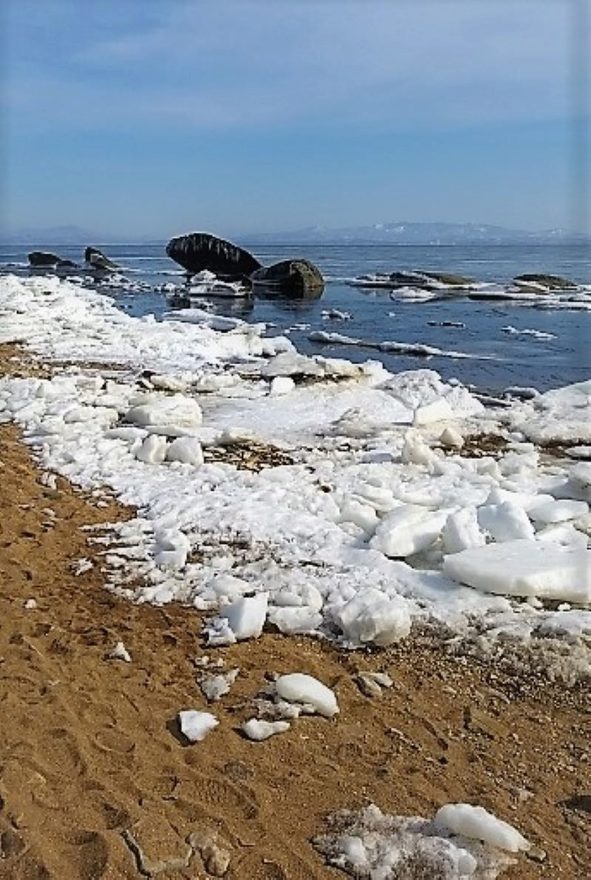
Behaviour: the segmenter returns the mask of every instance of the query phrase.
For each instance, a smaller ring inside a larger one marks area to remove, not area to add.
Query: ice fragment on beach
[[[182,532],[171,529],[158,531],[155,535],[155,549],[154,558],[157,565],[164,568],[179,569],[185,565],[190,548],[190,542],[186,535]]]
[[[456,553],[471,547],[483,546],[486,542],[485,536],[478,525],[476,507],[466,507],[449,515],[442,530],[442,539],[446,553]]]
[[[268,608],[268,593],[263,592],[251,597],[245,597],[238,599],[224,608],[220,615],[221,620],[227,622],[227,627],[233,635],[235,640],[241,640],[259,637],[262,632]]]
[[[495,541],[502,542],[523,539],[531,540],[534,536],[534,529],[524,509],[510,502],[504,502],[499,504],[487,504],[480,507],[477,513],[478,523],[480,527],[489,533]]]
[[[591,603],[591,551],[584,549],[565,547],[549,542],[522,540],[516,540],[467,550],[444,557],[443,572],[458,581],[483,591],[502,595],[527,596],[583,603]]]
[[[268,617],[269,622],[278,628],[280,632],[285,634],[308,633],[316,631],[322,623],[323,618],[321,614],[309,607],[293,607],[274,607],[269,610]]]
[[[179,437],[174,440],[167,449],[166,455],[166,459],[171,462],[179,462],[196,466],[202,465],[204,461],[202,448],[200,443],[195,437]]]
[[[237,667],[230,670],[226,673],[210,674],[206,674],[200,679],[199,684],[201,690],[207,700],[212,702],[217,701],[223,696],[229,692],[237,677],[240,671]]]
[[[340,521],[353,523],[363,530],[368,536],[373,534],[379,521],[374,508],[367,504],[362,503],[351,498],[346,498],[340,508]]]
[[[460,449],[464,444],[464,439],[460,433],[455,428],[448,426],[442,432],[439,438],[439,441],[443,447],[455,449]]]
[[[202,741],[208,734],[212,730],[219,725],[218,719],[212,714],[207,712],[192,710],[183,710],[178,713],[178,720],[181,731],[186,738],[191,742]]]
[[[109,653],[108,655],[108,659],[119,660],[129,663],[132,658],[122,641],[119,641]]]
[[[202,412],[197,402],[191,398],[178,394],[159,398],[154,395],[151,401],[133,407],[127,412],[126,420],[139,426],[172,426],[186,428],[193,428],[202,425]]]
[[[487,845],[514,853],[528,850],[530,845],[520,832],[508,823],[499,819],[480,806],[475,806],[465,803],[445,804],[437,812],[434,819],[435,824],[445,827],[452,833],[473,839],[480,840]]]
[[[24,603],[24,608],[27,610],[33,610],[37,609],[38,605],[37,601],[33,598],[29,598],[31,599],[27,599]]]
[[[418,817],[391,816],[382,813],[377,806],[371,804],[358,812],[344,811],[330,817],[331,832],[314,840],[314,845],[327,859],[330,864],[344,871],[352,877],[370,880],[390,880],[394,878],[437,878],[441,880],[495,880],[503,870],[514,862],[507,852],[474,839],[453,834],[441,824]]]
[[[435,461],[437,457],[435,453],[420,435],[414,431],[410,430],[406,432],[401,455],[402,461],[405,463],[429,466]]]
[[[141,446],[135,453],[137,459],[146,463],[154,464],[164,462],[167,452],[167,442],[166,437],[152,434],[143,441]]]
[[[273,396],[281,396],[289,393],[295,389],[295,383],[291,377],[287,376],[275,376],[272,380],[270,387],[270,394]]]
[[[403,597],[389,597],[375,588],[366,588],[361,590],[345,604],[332,612],[333,620],[342,631],[344,640],[353,645],[359,646],[365,644],[372,643],[382,647],[386,647],[408,636],[411,628],[411,620],[408,605]]]
[[[440,398],[429,403],[417,407],[414,412],[413,419],[413,425],[417,427],[431,424],[437,422],[455,418],[455,413],[445,398]]]
[[[370,547],[380,551],[389,557],[402,558],[415,554],[429,547],[436,541],[440,534],[447,517],[445,512],[433,512],[421,506],[409,504],[404,504],[390,512],[380,523],[376,529],[374,537],[370,540]]]
[[[242,724],[242,730],[249,739],[255,741],[262,741],[267,739],[274,735],[287,731],[290,727],[290,723],[282,720],[274,721],[259,720],[253,718]]]
[[[589,513],[589,506],[585,501],[566,500],[550,501],[529,509],[529,517],[536,522],[547,524],[559,523],[571,520],[576,519]]]
[[[291,673],[279,677],[275,683],[276,692],[280,697],[289,702],[312,705],[318,713],[326,717],[331,717],[339,712],[337,700],[333,691],[313,676],[301,673]]]

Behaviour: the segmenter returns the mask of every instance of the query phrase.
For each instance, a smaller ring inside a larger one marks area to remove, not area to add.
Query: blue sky
[[[3,0],[2,94],[3,144],[1,160],[3,228],[75,224],[110,235],[163,236],[199,227],[223,234],[292,229],[310,225],[343,226],[395,220],[493,223],[535,229],[572,224],[572,0],[272,0]]]

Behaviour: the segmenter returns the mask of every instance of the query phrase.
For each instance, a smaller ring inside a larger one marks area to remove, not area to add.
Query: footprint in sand
[[[79,831],[72,836],[70,841],[77,849],[75,860],[78,872],[76,876],[81,880],[96,880],[103,875],[107,867],[109,856],[109,849],[105,838],[99,833],[95,831]]]

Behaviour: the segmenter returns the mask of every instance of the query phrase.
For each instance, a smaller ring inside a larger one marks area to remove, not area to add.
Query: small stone
[[[536,862],[541,863],[545,861],[547,857],[546,851],[539,847],[535,846],[531,846],[527,852],[528,858]]]
[[[38,608],[38,604],[34,598],[31,598],[26,600],[24,604],[24,608],[27,610],[34,610]]]
[[[382,696],[382,690],[379,684],[371,677],[365,673],[360,673],[355,676],[355,680],[361,692],[366,696],[372,698]]]

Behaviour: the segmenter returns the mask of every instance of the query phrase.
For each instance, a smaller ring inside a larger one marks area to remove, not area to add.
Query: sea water
[[[213,300],[215,312],[254,322],[268,322],[271,333],[286,333],[301,351],[357,361],[380,359],[391,372],[429,366],[447,379],[456,378],[483,391],[497,393],[509,386],[535,387],[540,391],[585,379],[591,375],[591,253],[587,245],[500,245],[414,246],[358,244],[261,244],[240,241],[264,264],[301,256],[319,265],[328,283],[321,299],[310,301],[279,299]],[[360,289],[350,285],[350,279],[372,273],[402,270],[444,271],[465,275],[480,283],[508,284],[514,276],[528,272],[544,272],[562,275],[590,288],[586,305],[584,295],[575,308],[563,303],[557,308],[514,300],[475,300],[456,295],[418,302],[405,300],[387,290]],[[153,313],[158,318],[172,309],[161,287],[166,283],[183,286],[185,272],[166,256],[164,242],[150,243],[108,244],[93,243],[120,265],[130,284],[109,292],[124,311],[137,316]],[[309,335],[317,330],[372,342],[419,343],[445,351],[471,355],[461,360],[444,354],[428,357],[380,351],[370,347],[312,342]],[[25,272],[26,254],[32,249],[49,250],[80,264],[83,260],[83,245],[39,245],[0,245],[0,271]],[[332,319],[323,314],[331,309],[350,314],[350,320]],[[506,328],[538,331],[540,335],[508,332]]]

